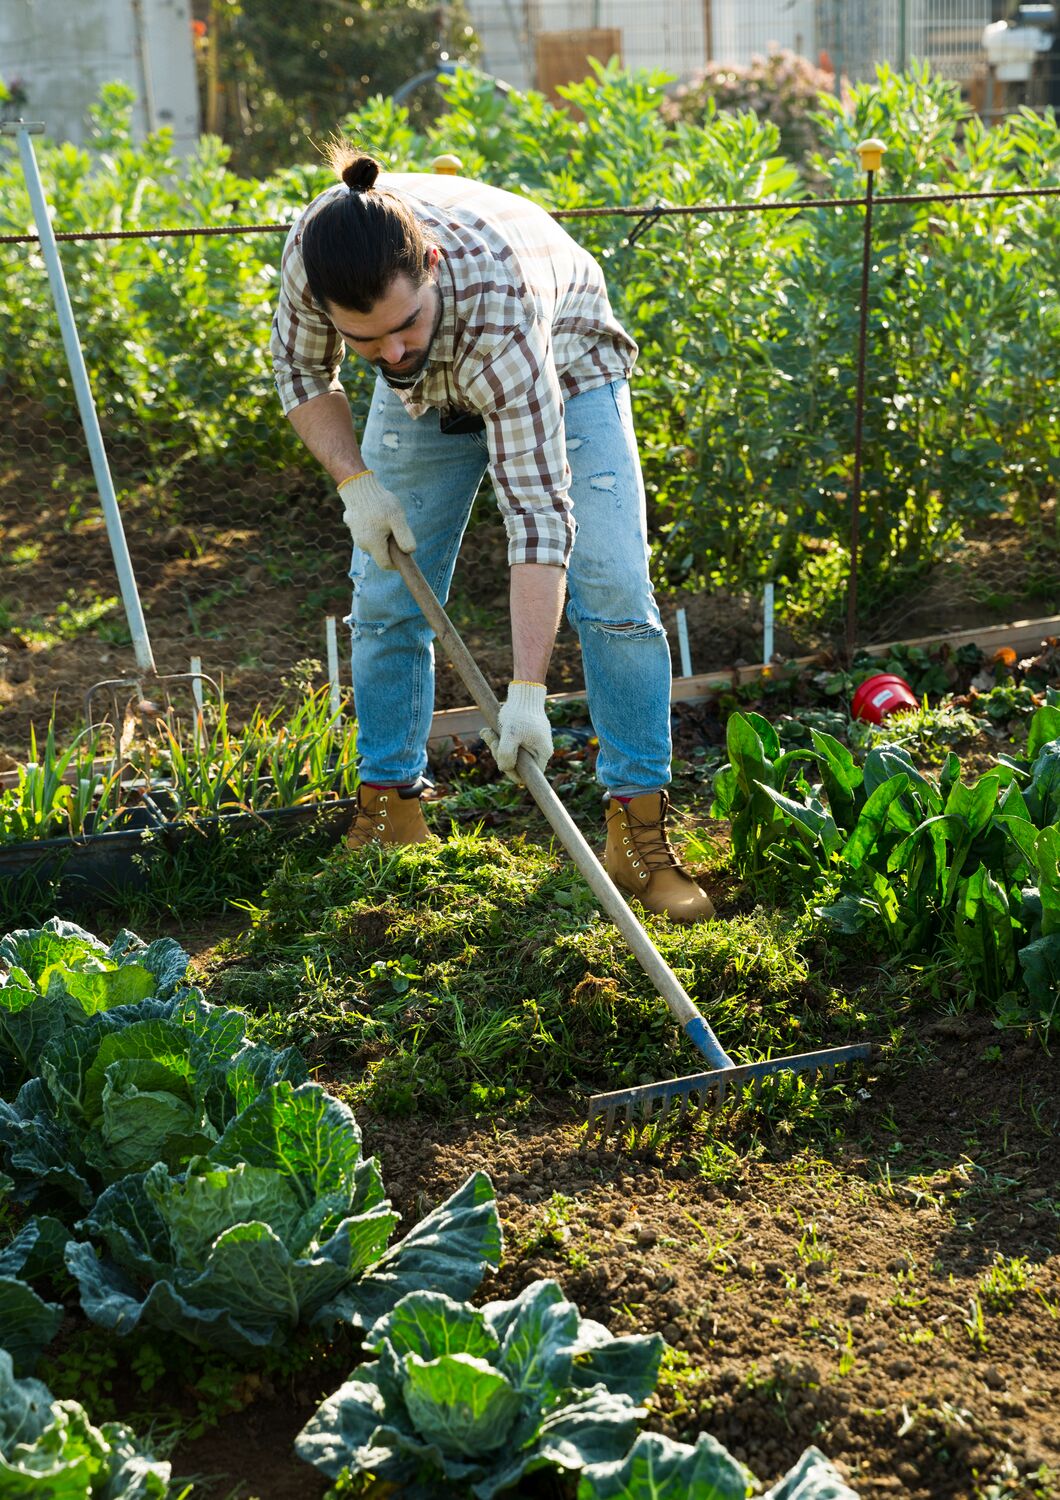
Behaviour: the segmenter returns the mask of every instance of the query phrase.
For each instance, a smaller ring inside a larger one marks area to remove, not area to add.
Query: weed
[[[989,1343],[982,1302],[979,1297],[974,1297],[970,1299],[968,1315],[962,1321],[973,1347],[980,1352],[985,1352]]]
[[[990,1269],[978,1284],[979,1295],[983,1305],[992,1312],[1007,1312],[1012,1308],[1018,1296],[1032,1285],[1035,1273],[1026,1256],[1007,1258],[997,1254]]]

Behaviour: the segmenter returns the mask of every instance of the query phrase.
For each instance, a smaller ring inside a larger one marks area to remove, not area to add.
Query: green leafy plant
[[[82,832],[91,813],[94,830],[101,833],[118,821],[124,809],[120,771],[114,770],[100,777],[96,764],[102,736],[84,731],[75,736],[66,750],[58,749],[54,719],[50,721],[43,747],[38,747],[35,730],[30,728],[30,754],[28,762],[18,768],[16,786],[0,789],[0,846]]]
[[[654,1433],[642,1433],[624,1459],[587,1466],[581,1477],[576,1500],[743,1500],[749,1491],[745,1469],[709,1434],[701,1434],[693,1447]],[[762,1500],[858,1500],[854,1492],[841,1479],[836,1469],[816,1447],[809,1447],[783,1479],[763,1493]]]
[[[886,743],[871,748],[862,764],[832,736],[813,730],[811,752],[783,752],[776,732],[757,716],[734,714],[729,720],[730,763],[716,773],[714,812],[732,819],[734,855],[739,869],[754,881],[780,871],[788,889],[807,893],[816,915],[837,932],[874,935],[900,954],[924,954],[954,947],[978,991],[997,1006],[1022,983],[1032,1002],[1031,1016],[1049,1025],[1060,1004],[1060,837],[1054,825],[1060,815],[1060,708],[1046,704],[1031,721],[1026,761],[1001,756],[996,767],[965,786],[957,754],[949,753],[936,780],[919,772],[904,747]],[[780,790],[778,768],[792,765],[799,756],[794,786]]]
[[[17,1373],[23,1374],[32,1369],[42,1350],[56,1334],[64,1316],[62,1304],[46,1301],[32,1284],[42,1278],[48,1279],[63,1271],[63,1249],[67,1236],[67,1229],[56,1219],[41,1217],[27,1221],[12,1240],[0,1249],[0,1337]],[[0,1188],[6,1196],[13,1184],[7,1178],[0,1180]]]
[[[365,1344],[379,1359],[358,1368],[350,1380],[322,1405],[295,1442],[298,1454],[334,1479],[345,1469],[370,1471],[411,1497],[435,1495],[448,1487],[487,1500],[546,1466],[571,1473],[619,1452],[630,1442],[643,1409],[636,1404],[654,1389],[663,1345],[659,1335],[613,1338],[603,1326],[582,1318],[554,1281],[534,1282],[512,1301],[487,1303],[481,1310],[428,1291],[410,1293],[370,1329]]]
[[[226,1128],[260,1093],[281,1079],[298,1085],[308,1078],[305,1061],[292,1048],[278,1052],[264,1044],[247,1042],[243,1013],[208,1005],[197,992],[189,991],[170,1001],[149,1001],[104,1012],[51,1040],[40,1055],[40,1076],[26,1082],[11,1105],[0,1100],[0,1143],[23,1200],[50,1199],[59,1191],[87,1208],[104,1186],[160,1162],[176,1173],[216,1143]]]
[[[163,1500],[169,1492],[170,1464],[154,1460],[140,1446],[130,1428],[120,1423],[105,1423],[95,1428],[81,1405],[74,1401],[56,1401],[41,1381],[15,1378],[10,1353],[0,1348],[0,1490],[9,1495],[60,1495],[71,1500]]]
[[[327,1328],[340,1322],[365,1327],[414,1286],[448,1287],[462,1294],[475,1289],[486,1266],[499,1264],[501,1236],[489,1178],[478,1173],[392,1247],[386,1247],[399,1216],[389,1206],[374,1158],[362,1157],[360,1132],[350,1111],[316,1084],[277,1083],[264,1090],[229,1126],[207,1154],[191,1160],[185,1174],[173,1176],[162,1162],[109,1186],[79,1226],[92,1240],[67,1246],[67,1266],[79,1285],[83,1309],[93,1321],[124,1336],[142,1325],[168,1329],[198,1344],[240,1354],[283,1341],[299,1324]]]
[[[138,1002],[150,996],[163,1000],[173,995],[185,977],[189,957],[172,938],[160,939],[148,945],[126,929],[108,946],[80,926],[51,917],[41,928],[14,930],[0,939],[0,1095],[7,1097],[36,1072],[42,1052],[49,1043],[103,1010]]]

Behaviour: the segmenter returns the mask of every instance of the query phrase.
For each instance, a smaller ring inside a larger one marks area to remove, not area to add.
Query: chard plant
[[[345,1470],[370,1473],[411,1497],[432,1497],[441,1493],[466,1494],[488,1500],[540,1469],[549,1468],[572,1474],[625,1452],[645,1411],[639,1404],[655,1387],[663,1344],[660,1335],[613,1337],[603,1326],[582,1317],[555,1282],[540,1280],[509,1301],[494,1301],[478,1309],[441,1294],[418,1290],[405,1297],[370,1329],[365,1342],[377,1360],[360,1367],[320,1408],[295,1441],[299,1455],[334,1479]]]
[[[129,1426],[114,1422],[93,1426],[83,1407],[75,1401],[57,1401],[39,1380],[15,1378],[10,1352],[0,1348],[0,1492],[11,1497],[52,1496],[66,1500],[163,1500],[169,1493],[170,1465],[146,1454]]]
[[[185,1173],[171,1174],[163,1161],[111,1184],[77,1226],[89,1239],[67,1245],[66,1264],[79,1287],[82,1306],[92,1322],[123,1336],[148,1325],[175,1333],[196,1344],[241,1356],[283,1342],[299,1327],[369,1326],[414,1287],[446,1288],[464,1296],[476,1288],[486,1267],[500,1264],[501,1236],[491,1182],[480,1172],[394,1244],[388,1244],[399,1217],[386,1198],[375,1159],[362,1157],[360,1131],[350,1111],[316,1084],[280,1081],[269,1086],[237,1116],[207,1153],[191,1160]]]
[[[126,929],[108,946],[78,925],[52,917],[40,928],[15,930],[0,938],[0,1097],[11,1098],[19,1086],[35,1074],[45,1046],[98,1013],[153,997],[162,1000],[172,997],[185,978],[189,957],[172,938],[160,939],[148,945]]]
[[[1009,1013],[1009,997],[1022,992],[1031,1005],[1018,1003],[1013,1015],[1050,1024],[1056,1012],[1060,986],[1060,704],[1046,703],[1031,721],[1026,760],[999,757],[997,766],[965,785],[958,756],[950,751],[937,778],[922,775],[902,746],[883,744],[871,749],[862,764],[832,736],[813,730],[811,751],[783,753],[776,731],[756,714],[733,714],[728,727],[730,762],[716,774],[713,813],[731,819],[736,866],[749,878],[806,894],[819,918],[836,932],[874,937],[899,954],[928,954],[954,948],[980,994]]]
[[[102,1012],[51,1040],[40,1055],[40,1075],[26,1082],[12,1103],[0,1102],[0,1146],[23,1201],[52,1201],[60,1194],[84,1208],[90,1206],[104,1186],[159,1163],[177,1173],[216,1144],[229,1124],[263,1091],[281,1079],[300,1085],[309,1077],[304,1060],[292,1047],[281,1051],[245,1039],[246,1018],[241,1012],[212,1006],[190,990],[170,1001],[147,1001]]]

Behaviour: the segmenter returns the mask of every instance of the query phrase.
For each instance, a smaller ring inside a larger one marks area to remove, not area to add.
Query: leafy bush
[[[731,819],[735,865],[753,880],[781,879],[788,890],[808,892],[817,915],[837,932],[874,938],[901,954],[919,955],[955,947],[976,990],[1013,1019],[1052,1023],[1060,1000],[1060,817],[1060,704],[1048,703],[1032,719],[1025,761],[1001,756],[997,767],[965,786],[958,756],[950,751],[936,781],[917,770],[904,748],[878,745],[859,766],[851,752],[826,733],[812,731],[813,749],[784,753],[775,729],[757,714],[733,714],[727,727],[730,761],[715,774],[713,814]],[[1019,1002],[1020,975],[1030,1008]]]
[[[108,946],[76,924],[52,917],[41,928],[14,930],[0,939],[0,1096],[8,1097],[35,1072],[45,1046],[100,1012],[141,1001],[150,996],[163,999],[173,995],[185,976],[189,957],[173,939],[161,939],[147,945],[126,929]]]
[[[55,1401],[48,1389],[39,1380],[14,1378],[10,1353],[0,1348],[0,1491],[11,1496],[55,1495],[74,1500],[163,1500],[169,1492],[170,1465],[154,1460],[142,1450],[130,1428],[120,1423],[105,1423],[95,1428],[77,1401]]]
[[[388,1250],[387,1243],[398,1218],[385,1196],[375,1159],[362,1157],[360,1132],[350,1111],[315,1084],[272,1083],[232,1122],[208,1153],[191,1161],[185,1174],[173,1176],[162,1162],[109,1186],[79,1227],[95,1243],[71,1242],[66,1251],[67,1268],[78,1282],[84,1311],[101,1326],[126,1336],[142,1325],[173,1331],[192,1342],[239,1355],[284,1341],[298,1326],[368,1325],[412,1288],[425,1286],[468,1294],[477,1287],[485,1266],[500,1263],[500,1229],[489,1178],[479,1173]]]
[[[802,179],[782,154],[779,128],[747,111],[667,124],[660,110],[666,78],[608,68],[562,92],[583,119],[533,93],[500,96],[476,73],[460,72],[449,90],[449,110],[422,136],[405,112],[377,99],[345,121],[348,132],[398,170],[422,170],[438,151],[456,150],[468,175],[532,195],[553,210],[632,203],[793,203],[792,212],[662,218],[630,245],[628,219],[582,219],[567,226],[605,264],[614,308],[642,345],[634,392],[660,580],[744,589],[771,577],[784,586],[789,607],[821,614],[844,580],[854,429],[862,213],[797,211]],[[1042,506],[1059,479],[1060,224],[1044,198],[880,206],[875,222],[863,484],[863,604],[932,559],[965,522],[1011,505],[1044,543]],[[251,470],[270,479],[273,511],[310,504],[325,487],[277,410],[265,353],[276,284],[278,237],[78,243],[64,248],[69,284],[108,434],[122,437],[149,463],[194,470],[196,489],[229,497]],[[1054,115],[1017,114],[988,130],[968,114],[957,87],[918,70],[900,77],[885,69],[842,101],[821,93],[814,123],[821,144],[810,165],[824,193],[849,198],[863,194],[856,142],[877,134],[889,143],[880,188],[892,193],[1015,188],[1055,181],[1060,143]],[[327,181],[317,165],[251,181],[229,171],[223,147],[207,138],[179,172],[165,131],[134,147],[128,133],[128,99],[112,87],[97,114],[98,149],[41,146],[41,167],[65,229],[284,221]],[[9,253],[0,360],[7,400],[32,399],[53,413],[69,404],[67,376],[41,269],[20,249]],[[17,232],[30,224],[29,204],[12,148],[0,150],[0,223]],[[358,422],[365,416],[373,371],[354,360],[343,373]]]
[[[533,1282],[513,1300],[487,1303],[481,1310],[426,1291],[409,1294],[371,1328],[365,1343],[380,1358],[362,1367],[324,1403],[296,1440],[297,1453],[334,1479],[346,1468],[370,1471],[408,1496],[432,1496],[449,1484],[482,1500],[488,1500],[540,1468],[554,1467],[570,1473],[620,1452],[631,1440],[643,1409],[636,1404],[654,1389],[662,1350],[660,1335],[613,1338],[603,1326],[582,1318],[554,1281]]]
[[[194,1156],[210,1150],[233,1119],[263,1091],[281,1079],[300,1085],[309,1077],[304,1060],[292,1048],[281,1052],[246,1040],[244,1014],[208,1005],[193,991],[171,1001],[149,1001],[104,1012],[50,1041],[40,1056],[40,1076],[25,1083],[12,1105],[0,1101],[0,1142],[23,1199],[50,1198],[59,1190],[87,1208],[103,1186],[159,1162],[178,1173]]]

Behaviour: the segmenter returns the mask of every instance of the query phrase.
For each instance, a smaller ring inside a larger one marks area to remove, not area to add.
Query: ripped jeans
[[[609,791],[623,795],[662,788],[670,781],[670,652],[649,578],[645,497],[632,421],[628,384],[622,380],[582,393],[566,402],[565,424],[576,537],[569,563],[567,617],[580,639],[590,714],[600,748],[596,777]],[[425,772],[434,696],[433,635],[397,572],[378,568],[371,558],[355,548],[350,576],[354,586],[350,626],[360,774],[369,783],[410,783]],[[435,592],[445,602],[473,502],[488,461],[484,434],[441,434],[435,411],[411,420],[397,395],[379,380],[362,442],[363,457],[382,483],[403,499],[417,541],[416,560]]]

